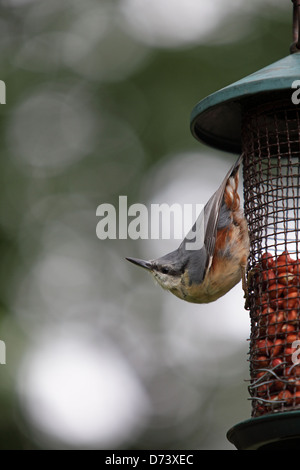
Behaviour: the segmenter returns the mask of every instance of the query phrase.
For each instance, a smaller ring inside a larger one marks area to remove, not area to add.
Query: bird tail
[[[234,211],[238,210],[240,206],[240,198],[238,193],[239,177],[239,169],[243,158],[243,154],[241,154],[238,159],[228,173],[228,177],[226,183],[224,191],[224,201],[226,205],[229,210]]]

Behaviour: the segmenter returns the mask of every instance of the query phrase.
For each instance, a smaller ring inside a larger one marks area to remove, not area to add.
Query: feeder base
[[[290,411],[292,412],[274,413],[270,415],[253,418],[237,424],[227,432],[227,439],[239,450],[299,450],[300,446],[300,411]]]

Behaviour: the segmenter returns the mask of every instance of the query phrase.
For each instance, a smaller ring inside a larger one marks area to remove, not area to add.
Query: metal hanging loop
[[[293,42],[290,47],[290,53],[295,53],[300,52],[300,0],[292,0],[293,4]]]

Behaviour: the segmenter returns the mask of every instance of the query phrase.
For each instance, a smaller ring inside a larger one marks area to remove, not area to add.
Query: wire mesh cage
[[[300,109],[289,100],[273,95],[269,102],[260,103],[256,102],[248,103],[242,122],[242,137],[244,156],[244,204],[245,214],[248,222],[251,247],[248,266],[249,304],[251,327],[249,355],[250,369],[249,391],[252,402],[252,417],[278,412],[300,409],[300,337],[300,179]]]
[[[191,114],[191,130],[196,139],[218,149],[235,153],[243,152],[244,210],[248,225],[250,240],[250,250],[247,272],[248,291],[246,307],[249,311],[251,325],[249,343],[250,378],[248,382],[249,398],[252,402],[251,418],[232,427],[227,434],[228,439],[239,449],[278,449],[299,448],[300,442],[300,104],[298,104],[299,90],[295,90],[295,86],[299,86],[300,68],[300,0],[293,0],[293,39],[289,55],[211,94],[197,103]]]

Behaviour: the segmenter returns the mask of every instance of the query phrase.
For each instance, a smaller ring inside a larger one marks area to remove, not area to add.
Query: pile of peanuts
[[[300,260],[294,260],[287,251],[275,258],[269,253],[264,253],[257,270],[254,270],[254,279],[260,294],[254,319],[255,323],[254,332],[250,350],[252,364],[250,392],[254,400],[256,416],[275,411],[283,410],[287,407],[300,407],[300,315],[298,315],[300,303]]]

